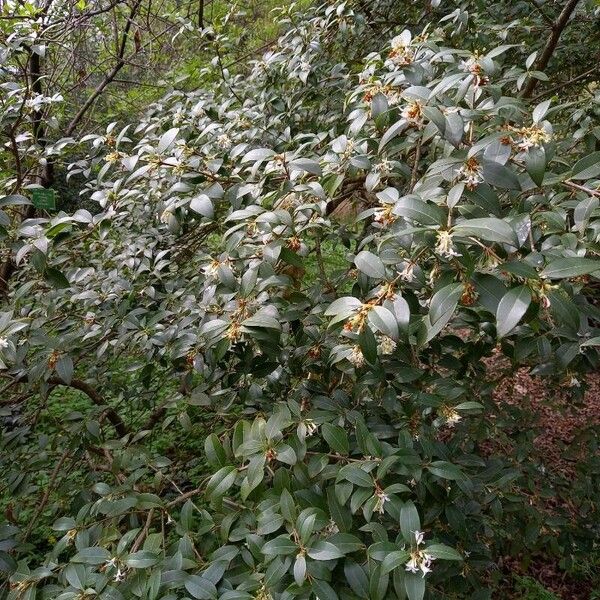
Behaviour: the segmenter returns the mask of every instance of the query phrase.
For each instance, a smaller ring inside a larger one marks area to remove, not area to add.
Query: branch
[[[536,64],[536,70],[540,71],[544,71],[552,57],[557,46],[561,35],[567,25],[572,14],[580,0],[569,0],[564,7],[557,19],[552,25],[551,34]],[[533,93],[538,82],[538,79],[531,77],[528,82],[522,93],[522,98],[530,98]]]
[[[137,0],[133,6],[122,34],[117,57],[117,62],[92,93],[87,99],[73,118],[67,127],[64,136],[69,137],[74,131],[78,124],[87,112],[104,90],[113,80],[126,63],[124,56],[133,21],[141,4],[141,0]]]
[[[123,437],[128,434],[128,430],[121,418],[112,407],[106,405],[106,404],[100,395],[93,387],[81,380],[74,379],[68,384],[56,377],[52,377],[48,381],[49,384],[58,386],[59,385],[79,390],[86,394],[95,405],[102,407],[107,406],[105,413],[107,417],[115,429],[119,436]]]
[[[535,102],[542,98],[546,96],[551,95],[555,92],[563,88],[571,85],[582,80],[588,79],[592,77],[596,74],[600,74],[600,65],[596,64],[596,65],[587,71],[581,74],[555,86],[539,94],[532,98],[532,102]]]

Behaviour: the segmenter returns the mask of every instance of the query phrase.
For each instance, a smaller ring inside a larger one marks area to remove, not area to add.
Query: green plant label
[[[33,189],[32,199],[34,206],[39,209],[54,210],[56,209],[55,191],[56,190],[43,188]]]

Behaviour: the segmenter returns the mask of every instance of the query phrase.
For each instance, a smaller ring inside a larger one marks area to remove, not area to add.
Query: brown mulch
[[[549,378],[531,375],[523,368],[501,379],[493,393],[493,398],[500,410],[515,407],[526,409],[527,418],[518,429],[524,430],[534,428],[538,433],[534,440],[532,460],[549,474],[566,482],[573,481],[577,476],[577,465],[585,456],[585,444],[579,444],[577,438],[586,431],[600,428],[600,373],[591,373],[585,379],[586,388],[582,399],[576,400],[566,390],[571,386],[580,384],[575,380],[564,380],[559,384]],[[537,558],[525,569],[518,560],[507,557],[501,562],[504,573],[518,573],[531,576],[563,600],[588,600],[591,596],[593,584],[569,577],[558,566],[552,558]],[[573,519],[579,517],[578,508],[567,499],[555,498],[549,499],[531,498],[543,512],[568,514]],[[515,447],[509,439],[502,442],[495,440],[484,444],[484,452],[502,452],[510,455]],[[501,357],[494,357],[488,362],[489,374],[492,379],[498,378],[508,365]]]

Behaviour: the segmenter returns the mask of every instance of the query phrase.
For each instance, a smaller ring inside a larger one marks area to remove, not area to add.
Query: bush
[[[104,598],[361,598],[486,597],[500,546],[494,528],[524,507],[515,485],[520,473],[500,457],[483,453],[479,443],[494,433],[486,360],[499,354],[548,378],[583,372],[598,367],[598,310],[594,302],[598,270],[600,153],[589,151],[598,136],[586,108],[548,100],[531,103],[518,92],[537,74],[520,49],[507,44],[471,51],[464,12],[445,14],[437,27],[417,33],[401,29],[386,42],[372,31],[374,17],[348,3],[334,3],[300,16],[284,15],[291,28],[246,74],[223,74],[219,88],[188,93],[173,91],[151,108],[143,122],[84,137],[90,156],[72,165],[71,174],[87,176],[86,188],[103,211],[93,217],[87,210],[24,223],[13,239],[20,267],[11,288],[11,310],[0,320],[0,365],[16,389],[47,394],[54,386],[73,386],[88,396],[95,408],[47,440],[25,424],[4,437],[4,464],[13,494],[28,494],[35,457],[26,465],[10,458],[33,444],[59,458],[45,489],[52,490],[67,464],[86,464],[81,490],[71,490],[54,526],[58,540],[43,558],[27,561],[29,530],[3,529],[11,555],[3,552],[14,598],[100,596]],[[194,406],[220,417],[204,444],[208,475],[191,481],[145,443],[159,422],[168,428],[177,418],[190,437],[198,434],[201,418],[190,419]],[[124,364],[132,375],[126,396],[113,379]],[[147,392],[157,384],[170,392],[156,404]],[[323,256],[324,246],[343,254],[343,267]],[[3,204],[22,204],[28,199],[13,194]],[[461,46],[448,46],[454,32]]]

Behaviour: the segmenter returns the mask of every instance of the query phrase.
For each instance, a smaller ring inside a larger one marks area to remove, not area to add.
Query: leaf
[[[302,586],[306,577],[306,560],[304,554],[298,554],[295,561],[293,569],[293,573],[295,582],[298,586]]]
[[[363,303],[357,298],[349,296],[338,299],[328,306],[325,312],[325,316],[337,316],[344,315],[344,318],[354,313],[361,308]]]
[[[513,246],[518,246],[518,241],[514,229],[505,221],[498,218],[489,217],[485,218],[481,218],[469,219],[458,223],[453,227],[453,232],[459,235],[477,237],[489,241],[509,244]]]
[[[214,208],[212,202],[209,197],[205,194],[201,194],[191,199],[190,205],[190,209],[199,214],[207,218],[212,219],[214,215]]]
[[[55,268],[51,267],[47,267],[44,272],[44,276],[47,282],[55,288],[58,289],[66,289],[70,287],[69,281],[63,273],[59,270]]]
[[[55,366],[56,372],[60,378],[65,384],[70,385],[72,380],[74,370],[74,366],[73,361],[69,355],[62,354],[57,361]]]
[[[363,599],[368,599],[369,587],[369,583],[364,570],[361,566],[351,559],[346,559],[344,566],[344,575],[351,588],[356,595]]]
[[[425,579],[421,575],[417,574],[410,573],[406,573],[404,578],[405,590],[409,600],[423,600],[425,592]]]
[[[322,561],[331,560],[343,557],[345,555],[333,544],[326,541],[318,541],[306,551],[309,557],[315,560]]]
[[[462,294],[463,288],[462,284],[455,283],[446,286],[434,294],[430,304],[430,312],[425,318],[425,324],[427,329],[426,341],[429,341],[439,334],[452,317]]]
[[[225,466],[226,462],[226,456],[225,451],[217,435],[215,434],[211,434],[206,438],[204,446],[206,457],[211,467],[216,468],[221,468]]]
[[[272,149],[266,148],[258,148],[250,151],[243,157],[241,161],[242,163],[251,162],[262,161],[275,155],[275,153]]]
[[[303,158],[298,158],[290,161],[289,165],[294,169],[301,170],[317,176],[321,176],[322,172],[321,168],[319,164],[316,160]]]
[[[337,480],[347,480],[354,484],[362,487],[371,488],[373,487],[373,479],[369,474],[359,467],[354,465],[346,465],[339,470]]]
[[[533,119],[533,123],[539,123],[543,119],[547,112],[551,102],[551,100],[547,100],[537,105],[533,111],[532,115]]]
[[[509,290],[503,297],[498,306],[496,314],[497,328],[497,333],[499,337],[503,337],[509,333],[518,323],[525,313],[531,302],[531,293],[528,287],[524,286],[519,286]]]
[[[321,600],[339,600],[338,595],[330,585],[324,581],[317,579],[312,579],[312,586],[317,597]]]
[[[209,481],[206,488],[206,492],[212,500],[222,497],[233,484],[235,480],[237,472],[236,468],[232,466],[225,466],[214,474]]]
[[[458,551],[451,547],[441,544],[432,544],[434,545],[427,546],[425,550],[427,554],[431,556],[436,559],[445,560],[458,561],[462,561],[463,558]]]
[[[131,568],[147,568],[152,566],[158,563],[159,559],[154,553],[144,550],[129,554],[125,560],[126,565]]]
[[[324,423],[321,428],[322,433],[325,440],[334,451],[346,456],[349,451],[349,444],[348,437],[345,431],[342,427],[328,423]]]
[[[176,138],[179,132],[179,127],[170,129],[162,135],[157,146],[157,153],[161,154],[169,148]]]
[[[95,547],[90,547],[80,550],[71,560],[71,562],[93,565],[97,565],[105,563],[110,560],[110,554],[105,548]]]
[[[403,537],[409,543],[415,541],[415,532],[421,529],[419,514],[413,502],[409,500],[403,504],[400,510],[400,526]]]
[[[391,311],[384,307],[380,306],[375,306],[369,313],[369,320],[373,326],[375,326],[377,330],[396,341],[398,340],[399,335],[398,324],[394,315]]]
[[[578,180],[591,179],[600,175],[600,151],[596,151],[584,157],[575,164],[573,168],[571,177]]]
[[[440,207],[431,203],[427,203],[414,196],[404,196],[397,201],[394,206],[393,213],[421,224],[426,225],[441,225],[445,223],[446,219],[445,211]]]
[[[551,261],[541,273],[540,276],[552,279],[559,279],[580,276],[596,272],[600,270],[600,260],[596,260],[582,257],[571,257],[558,259]]]
[[[262,547],[261,552],[266,555],[270,556],[285,555],[289,555],[298,552],[298,547],[289,537],[284,535],[273,539],[265,543]]]
[[[541,186],[544,178],[546,166],[546,154],[543,147],[532,147],[527,151],[525,159],[526,170],[536,185]]]
[[[184,584],[187,591],[195,598],[201,600],[211,600],[217,598],[217,590],[214,583],[198,575],[190,575],[186,580]]]
[[[446,461],[435,461],[426,467],[433,474],[444,479],[453,480],[461,480],[465,478],[464,475],[458,466]]]
[[[380,258],[374,254],[368,251],[362,251],[355,257],[354,262],[358,269],[370,277],[377,279],[383,279],[386,275],[386,270],[384,265]]]
[[[398,567],[405,564],[409,560],[410,556],[410,552],[403,550],[390,552],[384,559],[381,566],[381,570],[382,574],[386,574],[392,571]]]
[[[491,161],[484,160],[482,163],[482,175],[485,182],[493,186],[504,189],[509,189],[520,190],[521,188],[519,181],[515,173],[510,169],[504,165]]]

